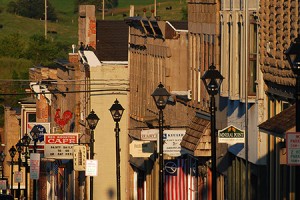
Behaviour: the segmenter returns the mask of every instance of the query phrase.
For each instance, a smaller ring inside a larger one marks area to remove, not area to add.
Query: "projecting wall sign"
[[[44,154],[46,158],[63,159],[73,159],[73,146],[78,143],[78,133],[65,133],[61,134],[44,134],[45,140]]]

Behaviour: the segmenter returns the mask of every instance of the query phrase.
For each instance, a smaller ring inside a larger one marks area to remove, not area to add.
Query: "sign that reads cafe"
[[[221,143],[233,144],[238,143],[244,143],[245,139],[245,133],[244,131],[239,129],[234,126],[231,125],[226,128],[218,131],[218,142]]]
[[[44,135],[45,139],[44,153],[46,158],[63,159],[73,159],[73,146],[78,143],[78,133],[65,133],[63,134],[46,134]]]

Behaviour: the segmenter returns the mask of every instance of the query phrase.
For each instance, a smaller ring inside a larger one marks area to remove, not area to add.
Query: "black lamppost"
[[[163,200],[164,198],[164,166],[163,147],[163,121],[164,116],[163,113],[163,109],[166,107],[167,101],[170,95],[168,91],[166,90],[162,84],[163,83],[160,83],[151,96],[152,96],[158,109],[159,109],[159,155],[159,200]]]
[[[120,155],[119,138],[119,134],[120,130],[119,126],[119,122],[125,109],[123,108],[117,99],[116,99],[114,103],[109,110],[110,110],[112,117],[116,124],[114,131],[115,129],[116,145],[116,169],[117,187],[117,200],[121,200],[120,187]]]
[[[35,129],[34,129],[30,131],[30,134],[34,143],[33,150],[34,148],[34,153],[37,153],[37,143],[39,139],[40,131],[39,131]],[[37,192],[37,180],[35,179],[33,179],[33,200],[36,200]]]
[[[0,153],[1,170],[2,172],[1,179],[4,180],[4,161],[6,156],[4,152],[2,150]]]
[[[9,149],[9,153],[11,157],[11,189],[10,187],[11,191],[11,193],[14,197],[13,184],[13,172],[14,160],[13,160],[17,150],[16,150],[14,146],[13,146]]]
[[[285,53],[292,70],[296,77],[295,93],[295,97],[296,103],[295,101],[296,107],[296,132],[300,132],[300,34],[298,34],[298,36],[295,40],[286,51]],[[291,185],[292,189],[292,191],[290,191],[295,193],[295,198],[299,200],[300,192],[300,191],[295,188],[297,184],[298,186],[300,175],[300,171],[298,166],[295,166],[296,174],[295,183]]]
[[[25,147],[25,190],[24,195],[25,199],[27,199],[28,193],[28,188],[27,190],[28,186],[28,159],[29,155],[28,151],[28,147],[30,143],[31,139],[27,133],[22,137],[22,142]]]
[[[23,150],[23,145],[20,139],[16,145],[15,145],[17,149],[18,155],[18,171],[20,174],[21,170],[21,167],[22,163],[21,154]],[[18,183],[18,189],[17,196],[19,200],[21,195],[20,182],[18,182]]]
[[[94,134],[94,130],[96,127],[100,119],[99,118],[95,113],[93,110],[92,110],[86,119],[87,122],[91,131],[90,144],[90,159],[93,160],[94,158],[94,141],[95,143]],[[93,176],[90,176],[90,200],[93,200]]]
[[[289,63],[293,72],[296,76],[296,89],[295,93],[296,105],[296,132],[300,132],[300,33],[297,38],[295,40],[286,51],[285,53],[287,57]]]
[[[0,153],[0,157],[1,167],[2,173],[1,177],[3,180],[4,176],[4,161],[6,156],[4,152],[2,150]]]
[[[216,200],[217,198],[217,180],[216,159],[216,119],[215,112],[216,114],[215,99],[215,95],[217,95],[219,91],[220,86],[224,78],[216,68],[213,64],[208,69],[201,78],[209,95],[210,95],[210,110],[211,114],[210,118],[211,122],[211,144],[212,174],[212,200]]]

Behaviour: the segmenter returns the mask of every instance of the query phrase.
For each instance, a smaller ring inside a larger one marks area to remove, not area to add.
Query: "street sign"
[[[78,143],[78,133],[66,133],[62,134],[45,134],[44,137],[45,137],[45,141],[44,154],[46,158],[63,159],[73,159],[73,145]]]
[[[77,146],[73,146],[73,166],[75,171],[85,171],[86,167],[86,157],[87,153],[86,150],[86,146],[82,145],[75,145]]]
[[[98,160],[86,160],[86,168],[85,175],[88,176],[97,176],[98,174]]]
[[[287,158],[287,165],[300,165],[300,132],[287,132],[286,135],[286,146],[287,154],[286,152]]]
[[[218,131],[218,143],[224,143],[231,144],[240,143],[244,143],[245,139],[245,134],[244,130],[241,130],[232,125],[231,125],[223,129]]]

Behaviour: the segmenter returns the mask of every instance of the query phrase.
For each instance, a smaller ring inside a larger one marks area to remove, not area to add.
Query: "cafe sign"
[[[245,134],[244,130],[241,130],[232,125],[231,125],[226,128],[218,131],[218,143],[224,143],[231,144],[240,143],[244,143],[245,139]]]
[[[44,154],[46,158],[63,159],[73,159],[73,146],[78,143],[78,133],[65,133],[61,134],[45,134],[45,139]]]

